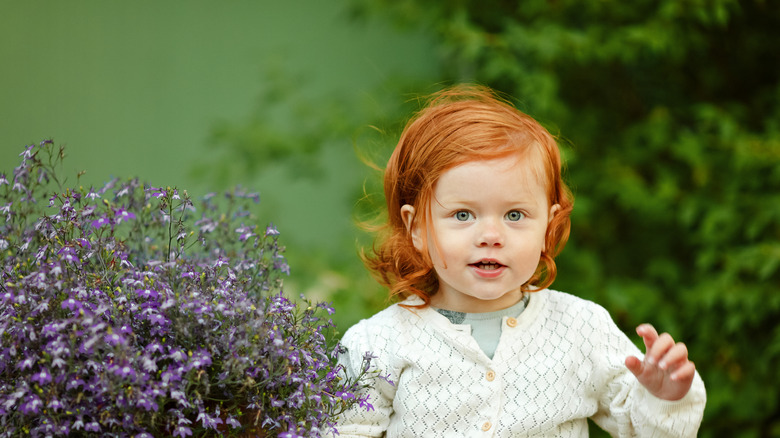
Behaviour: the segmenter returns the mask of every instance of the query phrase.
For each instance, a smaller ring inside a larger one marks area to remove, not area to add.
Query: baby
[[[366,257],[366,264],[400,301],[348,330],[341,341],[348,351],[340,358],[351,376],[360,374],[364,352],[370,352],[388,381],[377,379],[369,393],[374,410],[352,409],[339,420],[340,437],[587,437],[589,417],[614,436],[694,437],[699,427],[706,399],[704,384],[688,358],[687,347],[645,323],[636,329],[647,347],[643,356],[600,305],[549,288],[557,274],[554,259],[568,239],[573,200],[561,176],[561,156],[554,138],[537,121],[525,115],[484,87],[458,86],[436,94],[407,125],[387,166],[384,181],[389,220],[372,253]]]

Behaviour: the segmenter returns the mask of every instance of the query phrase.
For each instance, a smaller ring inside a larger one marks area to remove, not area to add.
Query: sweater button
[[[494,381],[494,380],[496,376],[495,372],[491,370],[488,370],[486,374],[486,380],[490,382]]]
[[[488,421],[487,421],[481,426],[482,431],[488,431],[492,426],[492,424]]]
[[[516,327],[517,323],[517,321],[515,318],[509,317],[506,322],[508,326],[513,328]]]

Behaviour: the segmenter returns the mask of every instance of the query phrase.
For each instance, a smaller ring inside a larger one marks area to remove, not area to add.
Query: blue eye
[[[472,216],[470,212],[461,210],[461,211],[456,212],[454,216],[456,220],[461,221],[465,221],[469,220]]]
[[[517,221],[521,220],[524,216],[523,212],[518,211],[514,210],[509,212],[508,212],[505,217],[510,221]]]

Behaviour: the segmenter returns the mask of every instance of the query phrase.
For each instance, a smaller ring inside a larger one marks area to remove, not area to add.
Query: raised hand
[[[649,324],[642,324],[636,328],[637,334],[642,337],[646,348],[646,352],[644,360],[631,356],[625,359],[625,364],[628,368],[637,378],[641,384],[647,388],[650,393],[659,398],[672,401],[680,399],[686,395],[690,388],[695,374],[695,364],[688,359],[688,350],[684,343],[676,343],[668,333],[658,334],[655,328]]]

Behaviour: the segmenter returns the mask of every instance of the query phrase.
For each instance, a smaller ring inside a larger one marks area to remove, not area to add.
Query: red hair
[[[416,226],[426,230],[429,220],[429,208],[435,184],[443,173],[454,167],[471,161],[492,159],[515,155],[531,166],[534,175],[543,179],[549,206],[560,205],[548,224],[544,246],[536,272],[522,288],[526,291],[546,288],[553,283],[557,272],[554,259],[568,240],[573,199],[561,176],[561,158],[557,143],[550,133],[531,117],[521,112],[487,88],[478,86],[456,86],[435,94],[428,100],[428,104],[408,122],[388,163],[384,175],[384,186],[388,218],[373,248],[373,254],[364,256],[365,263],[379,281],[390,289],[391,296],[403,298],[417,294],[427,306],[438,288],[438,281],[428,251],[419,251],[414,247],[411,236],[401,214],[402,205],[411,205],[415,212],[410,229]],[[428,248],[428,242],[424,241],[423,246]]]

